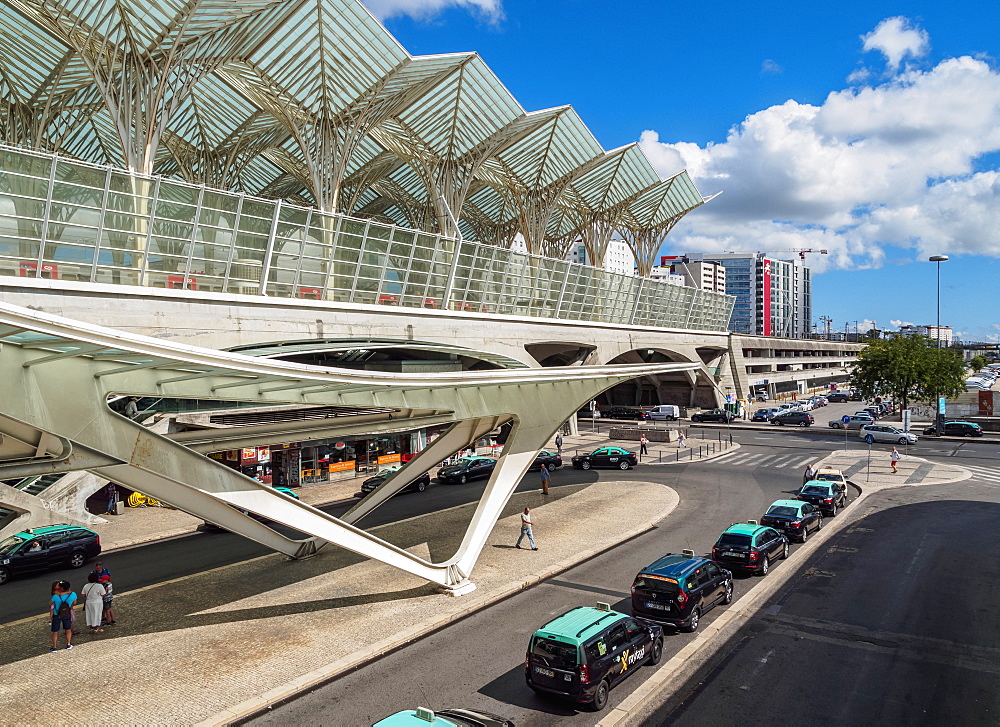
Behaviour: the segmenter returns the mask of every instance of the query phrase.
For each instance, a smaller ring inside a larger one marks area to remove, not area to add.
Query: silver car
[[[865,439],[868,434],[872,435],[875,442],[879,442],[899,444],[903,445],[908,444],[912,445],[918,441],[918,437],[911,433],[905,432],[901,429],[892,426],[880,424],[869,424],[859,428],[858,435],[860,439]]]

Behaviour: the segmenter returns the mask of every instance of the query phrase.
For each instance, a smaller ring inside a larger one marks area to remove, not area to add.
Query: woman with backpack
[[[73,607],[77,600],[77,594],[71,591],[70,583],[66,581],[61,581],[56,585],[54,594],[50,597],[50,605],[52,640],[51,652],[58,651],[58,633],[61,627],[65,634],[67,649],[72,649],[72,635],[73,629],[72,625]]]
[[[88,574],[88,582],[81,590],[81,594],[85,599],[85,613],[86,621],[91,633],[102,633],[101,623],[104,606],[105,587],[100,583],[96,571]]]

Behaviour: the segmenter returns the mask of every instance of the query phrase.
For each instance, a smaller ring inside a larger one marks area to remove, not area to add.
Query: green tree
[[[973,372],[977,373],[985,367],[990,362],[984,355],[980,354],[972,358],[969,362],[968,366]]]
[[[897,336],[890,339],[872,340],[860,353],[856,362],[852,364],[850,374],[852,387],[868,400],[878,397],[891,398],[907,409],[911,400],[930,401],[939,396],[953,397],[965,391],[964,365],[960,355],[948,349],[937,349],[933,341],[923,336]]]

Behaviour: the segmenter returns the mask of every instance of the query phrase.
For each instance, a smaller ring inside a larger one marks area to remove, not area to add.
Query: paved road
[[[831,540],[767,606],[720,650],[715,661],[683,688],[650,723],[681,726],[722,725],[769,725],[778,721],[809,725],[887,724],[891,725],[1000,724],[1000,618],[995,605],[1000,601],[1000,549],[996,538],[1000,519],[1000,487],[971,481],[953,485],[892,491],[868,499],[866,516]]]
[[[741,468],[735,477],[733,467],[709,462],[690,466],[644,468],[636,472],[646,480],[660,482],[677,490],[682,503],[656,530],[410,646],[272,712],[257,722],[271,725],[369,724],[396,710],[422,705],[440,708],[453,705],[476,706],[506,716],[518,725],[593,724],[600,717],[569,704],[536,696],[524,684],[522,663],[530,632],[569,608],[605,600],[617,609],[627,609],[631,582],[638,570],[665,553],[691,547],[697,552],[708,552],[718,534],[733,521],[759,517],[771,502],[801,484],[800,463],[819,458],[822,450],[806,446],[792,456],[788,466]],[[611,693],[611,705],[617,704],[647,676],[649,670],[641,670]],[[693,637],[686,634],[670,634],[664,652],[672,655]],[[757,582],[755,578],[738,577],[735,590],[738,598]],[[540,547],[544,547],[544,521],[536,529]],[[717,614],[711,612],[703,622],[709,623]],[[758,448],[754,450],[768,454],[773,448]],[[567,471],[556,476],[572,476]]]

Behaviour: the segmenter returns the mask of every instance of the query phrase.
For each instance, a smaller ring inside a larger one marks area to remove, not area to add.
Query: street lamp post
[[[936,343],[937,355],[940,356],[941,332],[941,289],[940,264],[950,258],[946,255],[933,255],[928,258],[929,261],[936,263],[937,271],[937,310]],[[943,419],[939,399],[938,392],[935,392],[935,431],[938,437],[943,435]]]

